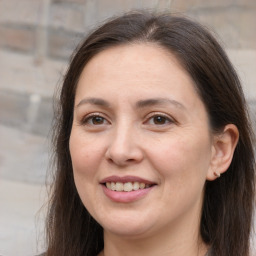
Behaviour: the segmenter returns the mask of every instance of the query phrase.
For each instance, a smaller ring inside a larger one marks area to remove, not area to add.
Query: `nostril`
[[[140,162],[143,158],[143,154],[139,148],[135,147],[133,148],[121,147],[117,145],[111,145],[107,150],[105,156],[108,161],[108,163],[115,164],[120,166],[124,166],[128,164],[131,164],[136,162]]]
[[[108,158],[108,162],[113,163],[114,161],[110,158]]]
[[[124,166],[130,163],[132,163],[136,161],[136,160],[131,158],[127,159],[117,158],[108,158],[107,161],[111,164],[115,164],[120,166]]]

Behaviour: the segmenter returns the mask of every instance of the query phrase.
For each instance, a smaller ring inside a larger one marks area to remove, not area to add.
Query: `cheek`
[[[70,140],[69,144],[71,157],[74,174],[75,176],[79,176],[81,178],[85,177],[87,178],[91,176],[95,175],[96,168],[99,163],[102,156],[102,151],[101,146],[96,143],[96,139],[93,143],[93,141],[90,137],[86,137],[82,134],[75,130],[71,132]]]
[[[71,133],[69,144],[72,163],[74,179],[76,188],[81,199],[84,205],[90,212],[94,212],[94,201],[97,194],[96,188],[98,187],[98,181],[97,177],[100,163],[100,159],[102,158],[102,152],[97,144],[93,142],[93,140],[79,131],[73,130]]]
[[[211,150],[211,146],[208,134],[204,134],[191,136],[184,133],[183,132],[182,136],[175,134],[175,136],[164,139],[159,143],[157,147],[152,148],[149,158],[154,166],[165,179],[169,178],[172,179],[175,177],[180,178],[180,182],[192,181],[192,180],[200,178],[205,179],[210,164]]]
[[[151,159],[155,159],[151,163],[161,176],[161,181],[164,186],[161,186],[163,190],[161,194],[162,196],[161,200],[165,199],[164,201],[172,205],[172,209],[175,209],[180,215],[182,211],[188,211],[192,205],[200,205],[202,198],[205,181],[210,162],[210,146],[207,140],[203,142],[187,136],[183,136],[182,139],[177,139],[169,140],[168,144],[166,139],[161,148],[152,152]]]

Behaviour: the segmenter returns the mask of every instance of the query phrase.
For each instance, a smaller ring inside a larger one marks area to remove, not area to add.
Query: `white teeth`
[[[111,189],[111,183],[109,182],[107,182],[106,185],[107,188],[110,189]]]
[[[116,190],[116,183],[112,182],[111,183],[111,190]]]
[[[133,184],[130,182],[126,182],[128,183],[124,183],[123,190],[127,192],[129,192],[133,190]]]
[[[140,183],[140,189],[144,189],[146,185],[144,183]]]
[[[134,190],[135,191],[141,189],[148,188],[151,186],[148,184],[137,182],[131,183],[133,182],[128,182],[124,183],[120,182],[106,182],[106,187],[111,190],[113,191],[124,192],[122,191],[129,192]]]
[[[116,191],[123,191],[124,188],[124,184],[120,182],[117,182],[115,188]]]
[[[134,182],[133,186],[133,190],[137,190],[141,187],[140,186],[139,182]]]

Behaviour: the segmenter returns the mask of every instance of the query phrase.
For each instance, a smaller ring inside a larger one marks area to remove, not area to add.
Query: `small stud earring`
[[[219,178],[221,175],[220,173],[215,171],[214,174],[215,176]]]

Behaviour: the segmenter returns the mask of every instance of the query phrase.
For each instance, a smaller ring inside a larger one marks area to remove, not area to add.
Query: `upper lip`
[[[140,177],[134,176],[123,176],[123,177],[112,175],[114,176],[110,176],[105,178],[100,181],[101,184],[103,184],[107,182],[119,182],[123,183],[130,182],[138,182],[153,185],[151,184],[156,184],[156,183],[145,179]]]

